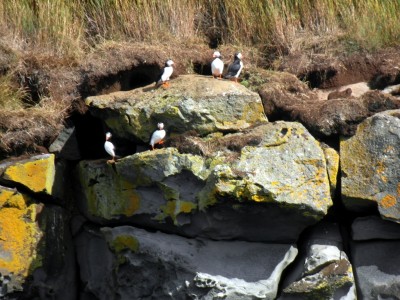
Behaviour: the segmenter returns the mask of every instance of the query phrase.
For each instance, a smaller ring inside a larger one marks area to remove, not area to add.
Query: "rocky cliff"
[[[146,86],[127,91],[89,97],[85,101],[92,119],[101,125],[92,133],[99,141],[84,144],[85,152],[102,153],[102,157],[82,157],[73,127],[66,127],[50,149],[53,153],[2,161],[0,167],[0,298],[9,299],[341,299],[398,299],[400,292],[400,256],[396,254],[400,241],[400,190],[399,186],[400,100],[375,90],[358,97],[321,100],[316,93],[290,74],[261,72],[258,94],[241,84],[200,75],[182,75],[172,81],[169,89]],[[167,135],[164,143],[152,151],[148,141],[158,122],[164,122]],[[107,131],[112,132],[118,158],[114,164],[110,162],[102,146]],[[340,143],[330,143],[333,137],[340,137]]]

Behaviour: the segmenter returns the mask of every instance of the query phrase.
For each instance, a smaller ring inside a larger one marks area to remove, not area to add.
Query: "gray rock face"
[[[398,168],[400,161],[400,110],[393,110],[376,114],[360,124],[355,135],[351,138],[342,141],[340,146],[342,175],[342,196],[345,206],[349,209],[357,211],[364,211],[377,206],[380,214],[382,218],[398,222],[400,221],[400,205],[398,201],[400,196],[400,168]]]
[[[305,252],[299,256],[294,266],[283,283],[283,290],[279,299],[282,300],[321,299],[350,300],[356,300],[356,287],[351,264],[346,254],[343,250],[343,243],[338,228],[335,224],[327,223],[323,223],[316,225],[306,240],[301,242],[305,243]]]
[[[57,157],[69,160],[76,160],[81,159],[81,156],[75,131],[75,127],[64,127],[60,133],[55,141],[50,145],[49,150],[52,153],[56,153]]]
[[[92,115],[101,118],[116,136],[131,139],[135,139],[147,143],[158,122],[163,122],[168,133],[182,133],[186,131],[194,130],[201,135],[217,131],[235,131],[246,128],[255,123],[262,122],[267,122],[260,97],[243,86],[229,81],[216,80],[202,76],[186,75],[175,79],[169,90],[148,88],[138,89],[127,92],[119,92],[101,96],[87,97],[86,102]]]
[[[352,224],[352,239],[355,241],[372,240],[377,239],[384,240],[382,239],[396,240],[400,240],[400,224],[395,223],[390,221],[384,220],[376,216],[366,216],[368,217],[357,218]]]
[[[357,291],[360,299],[370,300],[381,299],[399,299],[400,291],[400,270],[399,272],[400,257],[398,254],[398,250],[400,246],[400,240],[393,240],[391,241],[382,241],[354,242],[351,246],[352,262],[356,277],[357,285]]]
[[[99,232],[87,230],[77,238],[78,259],[81,265],[81,277],[85,285],[85,293],[91,293],[99,299],[113,299],[118,295],[120,299],[259,299],[275,299],[281,273],[297,254],[297,249],[290,245],[278,244],[268,244],[228,241],[217,241],[190,239],[159,233],[152,233],[126,226],[111,228],[104,228]]]
[[[138,153],[120,160],[113,167],[102,161],[82,161],[77,169],[78,186],[81,209],[88,218],[96,222],[104,224],[111,222],[127,222],[193,237],[200,236],[215,239],[239,239],[251,241],[267,241],[292,242],[296,240],[303,229],[321,219],[332,204],[324,154],[317,141],[298,123],[279,122],[258,126],[245,133],[233,135],[234,140],[243,139],[250,134],[259,144],[245,146],[237,152],[237,158],[233,161],[231,149],[217,150],[212,158],[188,154],[182,154],[173,148]]]

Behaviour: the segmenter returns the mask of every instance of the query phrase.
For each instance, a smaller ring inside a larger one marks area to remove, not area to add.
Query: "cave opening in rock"
[[[74,124],[77,142],[82,159],[100,159],[105,158],[110,159],[104,148],[105,136],[106,132],[111,131],[101,120],[91,115],[90,112],[83,114],[78,114],[71,117],[70,121]],[[115,147],[115,150],[117,157],[122,157],[136,153],[137,149],[137,145],[135,141],[119,137],[114,133],[111,140]]]
[[[307,83],[310,88],[325,88],[329,86],[328,82],[336,76],[337,72],[336,70],[328,68],[329,69],[317,70],[313,70],[304,74],[299,75],[299,79]]]
[[[195,62],[194,64],[193,62],[193,71],[197,74],[202,75],[206,75],[211,76],[211,63],[207,63],[207,64],[199,62]]]
[[[83,99],[89,96],[102,95],[120,91],[126,91],[146,86],[155,82],[161,71],[160,67],[155,64],[141,64],[143,65],[135,66],[128,70],[121,70],[115,74],[99,75],[94,74],[92,75],[86,75],[86,77],[83,81],[79,89],[81,96]]]

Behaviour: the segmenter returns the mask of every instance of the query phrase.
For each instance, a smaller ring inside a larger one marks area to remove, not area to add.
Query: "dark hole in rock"
[[[126,91],[146,86],[155,82],[161,72],[161,68],[157,65],[153,64],[149,65],[143,64],[144,65],[136,66],[129,70],[122,70],[115,74],[109,74],[105,76],[99,76],[95,74],[91,75],[86,75],[79,89],[82,97],[83,98],[96,95],[102,95],[119,91]]]
[[[88,112],[83,115],[76,115],[71,117],[71,120],[75,126],[77,140],[80,153],[83,159],[97,159],[106,157],[105,149],[104,151],[105,134],[101,120],[94,117]]]
[[[106,152],[104,148],[105,134],[108,130],[113,134],[111,141],[114,145],[117,158],[119,158],[136,153],[137,147],[135,141],[121,138],[112,133],[111,129],[105,127],[103,122],[99,119],[94,117],[88,111],[86,114],[73,116],[71,119],[75,126],[77,142],[82,159],[112,159]]]
[[[337,71],[332,69],[326,69],[322,70],[314,70],[307,73],[299,76],[299,79],[306,82],[310,88],[317,88],[321,87],[324,83],[332,79],[337,73]]]
[[[196,74],[203,75],[211,75],[211,60],[209,64],[195,63],[193,65],[193,70]]]

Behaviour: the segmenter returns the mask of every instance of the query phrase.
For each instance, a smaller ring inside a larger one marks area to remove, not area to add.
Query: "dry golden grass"
[[[247,146],[256,146],[261,142],[262,138],[256,131],[252,131],[249,129],[240,133],[228,134],[223,136],[217,135],[204,138],[199,137],[197,133],[193,131],[190,131],[180,135],[175,136],[169,139],[167,143],[168,146],[175,147],[182,153],[187,153],[201,155],[208,158],[215,156],[216,153],[221,151],[225,153],[224,155],[227,160],[232,161],[236,159],[240,155],[241,149]]]

